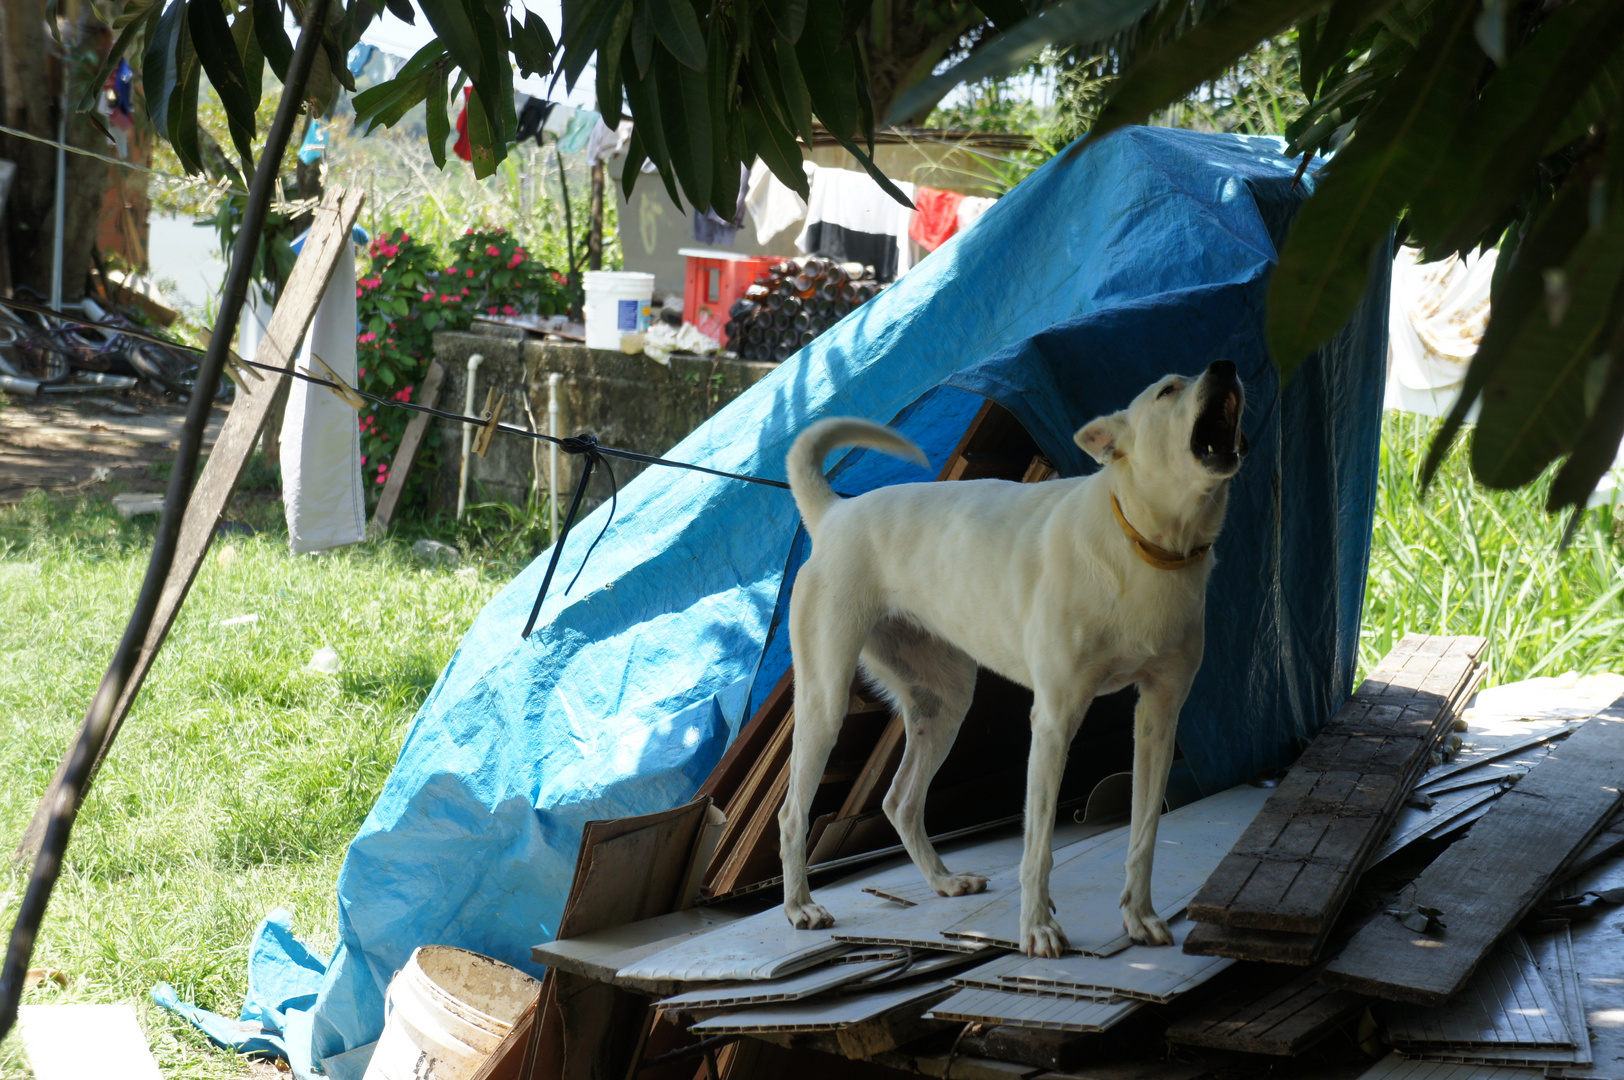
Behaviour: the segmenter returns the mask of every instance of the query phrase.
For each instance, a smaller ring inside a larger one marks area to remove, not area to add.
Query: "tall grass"
[[[1390,411],[1384,419],[1377,503],[1361,640],[1361,668],[1368,671],[1404,632],[1485,635],[1490,682],[1495,684],[1575,670],[1581,674],[1624,669],[1624,552],[1616,505],[1587,511],[1566,551],[1560,547],[1566,519],[1549,516],[1543,509],[1550,474],[1525,490],[1505,492],[1485,489],[1468,475],[1468,439],[1461,439],[1423,498],[1417,475],[1439,421]]]
[[[342,855],[394,764],[405,726],[502,575],[419,565],[399,540],[318,557],[289,555],[271,503],[260,535],[219,537],[169,639],[84,808],[32,962],[67,975],[66,989],[47,982],[25,993],[24,1003],[133,1002],[166,1076],[213,1079],[248,1075],[249,1065],[233,1055],[213,1052],[196,1032],[147,1001],[152,983],[167,980],[185,998],[234,1017],[242,1002],[249,936],[258,920],[277,905],[294,909],[298,933],[325,950],[335,942],[334,884]],[[119,520],[105,501],[66,503],[35,494],[18,507],[0,509],[0,775],[0,925],[9,931],[26,879],[8,860],[111,655],[147,563],[152,525]],[[0,1077],[25,1074],[19,1038],[0,1045]],[[305,670],[314,651],[334,647],[344,663],[338,676]],[[256,624],[224,627],[223,620],[257,613]]]

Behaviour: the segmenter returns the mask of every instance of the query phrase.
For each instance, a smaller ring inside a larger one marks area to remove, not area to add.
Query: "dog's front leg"
[[[1126,883],[1120,901],[1124,927],[1133,941],[1150,945],[1171,945],[1174,939],[1165,921],[1154,912],[1151,881],[1158,823],[1174,751],[1177,720],[1190,685],[1190,674],[1154,675],[1140,682],[1134,721],[1134,758],[1129,849],[1126,864]]]
[[[1055,916],[1049,892],[1049,878],[1053,863],[1052,844],[1058,795],[1070,744],[1099,683],[1091,679],[1085,693],[1058,698],[1038,690],[1032,714],[1032,741],[1029,755],[1023,857],[1020,876],[1022,891],[1020,931],[1020,949],[1028,956],[1061,957],[1068,942]]]

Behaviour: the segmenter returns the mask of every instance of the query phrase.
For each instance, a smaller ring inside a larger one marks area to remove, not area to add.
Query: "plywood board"
[[[620,970],[689,938],[705,934],[736,921],[748,914],[731,907],[711,906],[684,910],[574,938],[549,942],[531,947],[531,958],[536,963],[554,967],[590,978],[652,993],[670,993],[674,988],[674,981],[623,980],[617,975]]]
[[[1323,1039],[1367,1007],[1368,998],[1317,983],[1317,969],[1282,978],[1280,970],[1257,966],[1253,977],[1243,980],[1237,988],[1200,1007],[1171,1025],[1166,1032],[1169,1042],[1251,1053],[1292,1057]]]
[[[1412,888],[1413,904],[1441,909],[1447,930],[1437,936],[1414,933],[1394,918],[1379,918],[1366,925],[1322,974],[1327,983],[1386,998],[1430,1005],[1442,1004],[1463,987],[1495,942],[1526,915],[1576,854],[1582,851],[1618,809],[1624,785],[1624,703],[1617,703],[1576,730],[1512,789],[1500,797],[1466,837],[1452,845],[1417,878]]]
[[[1212,978],[1235,962],[1227,958],[1188,955],[1181,950],[1193,925],[1188,919],[1178,919],[1169,924],[1175,939],[1173,947],[1134,946],[1110,957],[1075,956],[1052,959],[1009,954],[1017,962],[1004,964],[995,971],[998,981],[1017,987],[1042,987],[1084,995],[1127,997],[1164,1004]]]
[[[1564,1069],[1564,1075],[1592,1080],[1624,1080],[1624,973],[1624,913],[1616,909],[1612,915],[1571,926],[1573,964],[1577,980],[1577,990],[1592,1038],[1593,1065]],[[1568,887],[1580,892],[1624,888],[1624,858],[1613,857]]]
[[[1193,919],[1241,928],[1317,935],[1333,925],[1364,868],[1426,765],[1431,746],[1456,713],[1459,697],[1482,674],[1475,660],[1487,643],[1480,637],[1444,638],[1406,635],[1316,737],[1190,905]]]
[[[1152,878],[1152,896],[1156,911],[1165,919],[1178,914],[1253,820],[1269,796],[1268,790],[1241,785],[1166,814],[1160,820]],[[1058,919],[1068,938],[1068,952],[1108,957],[1132,944],[1123,929],[1119,904],[1128,839],[1124,831],[1061,864],[1058,860],[1051,874],[1050,890]],[[946,937],[1015,949],[1019,947],[1020,893],[1015,890],[942,930]]]
[[[1106,1031],[1145,1006],[1143,1002],[1127,1000],[1107,1002],[984,989],[964,989],[932,1007],[927,1016],[936,1019],[970,1023],[1005,1024],[1049,1030],[1089,1033]]]
[[[1462,992],[1445,1005],[1437,1008],[1389,1007],[1383,1012],[1390,1045],[1406,1053],[1491,1046],[1511,1048],[1571,1048],[1575,1045],[1557,1003],[1521,937],[1513,934],[1496,948]]]
[[[708,1018],[691,1026],[690,1031],[705,1036],[735,1033],[753,1033],[835,1031],[860,1024],[907,1005],[926,1002],[947,992],[949,984],[940,980],[929,980],[865,994],[784,1004],[734,1012]]]

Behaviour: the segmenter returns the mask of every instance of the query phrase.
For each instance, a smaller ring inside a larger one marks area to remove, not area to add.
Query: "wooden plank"
[[[786,738],[784,760],[772,775],[771,782],[754,808],[728,857],[708,883],[708,895],[717,895],[772,875],[779,856],[779,836],[778,811],[786,795],[789,778],[787,763],[788,738]],[[785,724],[785,733],[791,729],[792,724]]]
[[[398,449],[392,460],[389,475],[368,528],[369,536],[375,539],[387,532],[431,418],[428,413],[419,412],[414,414],[407,426]],[[445,373],[445,367],[436,360],[431,362],[415,403],[432,408],[436,406]]]
[[[146,638],[123,693],[114,708],[106,734],[83,788],[87,790],[136,698],[199,571],[220,519],[248,462],[277,390],[288,380],[281,370],[260,372],[266,377],[241,385],[191,493],[181,523],[177,549]],[[255,359],[284,371],[291,366],[350,235],[364,200],[360,191],[334,187],[315,212],[310,232],[280,297]],[[69,755],[65,754],[16,851],[18,861],[32,856],[42,840]],[[75,746],[83,728],[65,744]]]
[[[790,753],[794,719],[792,709],[787,711],[766,737],[764,744],[724,809],[728,819],[713,855],[701,889],[707,897],[728,891],[730,886],[718,884],[746,833],[750,832],[762,803],[769,795],[768,788],[785,772]],[[757,826],[754,831],[759,838],[761,826]],[[733,880],[735,873],[729,873],[728,880]]]
[[[770,740],[777,727],[789,710],[793,693],[793,667],[787,669],[767,698],[742,729],[700,788],[697,795],[711,797],[718,806],[726,807]]]
[[[1192,919],[1236,928],[1319,935],[1334,924],[1354,886],[1424,768],[1433,743],[1452,720],[1459,696],[1471,683],[1485,640],[1479,637],[1435,638],[1407,635],[1325,727],[1271,795],[1267,805],[1197,895],[1189,910]]]
[[[1298,934],[1280,931],[1263,931],[1201,923],[1194,926],[1184,944],[1184,951],[1192,955],[1247,960],[1304,967],[1317,962],[1331,931],[1316,934]]]
[[[1170,1042],[1218,1049],[1283,1056],[1295,1055],[1317,1043],[1364,1009],[1369,1001],[1361,995],[1317,983],[1318,970],[1292,975],[1261,967],[1247,971],[1232,969],[1239,986],[1173,1023],[1165,1036]]]
[[[1434,937],[1407,929],[1395,918],[1379,918],[1366,925],[1321,976],[1330,984],[1396,1000],[1437,1006],[1459,991],[1494,944],[1527,913],[1579,852],[1584,850],[1617,810],[1624,795],[1624,703],[1624,698],[1577,729],[1496,803],[1463,840],[1457,841],[1426,869],[1407,892],[1406,903],[1441,909],[1447,929]]]

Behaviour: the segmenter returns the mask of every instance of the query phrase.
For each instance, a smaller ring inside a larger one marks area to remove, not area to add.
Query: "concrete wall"
[[[580,344],[520,339],[521,332],[494,329],[435,335],[435,356],[448,370],[440,407],[463,413],[468,360],[475,352],[484,357],[475,375],[475,405],[470,415],[480,414],[488,387],[508,396],[501,422],[522,427],[530,426],[524,403],[528,398],[536,429],[547,432],[549,373],[560,373],[560,432],[567,436],[590,432],[604,445],[661,456],[697,426],[777,366],[747,361],[674,357],[668,368],[642,355],[592,350]],[[472,456],[468,502],[501,501],[523,506],[537,475],[543,492],[549,490],[547,444],[498,434],[484,459]],[[456,510],[463,424],[439,420],[442,429],[441,472],[436,488],[438,508],[452,514]],[[580,463],[576,456],[560,453],[560,514],[573,491]],[[610,481],[599,472],[584,504],[588,509],[608,499]],[[621,487],[648,466],[614,460],[614,477]]]

